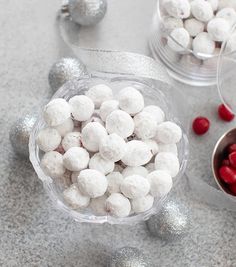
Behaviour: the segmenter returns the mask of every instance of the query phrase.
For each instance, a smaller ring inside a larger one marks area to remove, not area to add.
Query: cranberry
[[[221,178],[225,183],[230,184],[236,183],[236,171],[230,167],[228,166],[223,166],[219,169],[219,173]]]
[[[210,123],[208,119],[204,117],[198,117],[194,119],[192,126],[193,130],[197,135],[201,135],[205,134],[208,130],[210,126]]]
[[[230,166],[230,161],[228,159],[224,159],[222,162],[222,166]]]
[[[236,195],[236,183],[229,185],[229,188],[231,192],[235,195]]]
[[[218,112],[219,116],[222,120],[227,121],[229,122],[233,120],[235,116],[224,104],[221,104],[218,108]]]
[[[236,168],[236,152],[233,152],[229,154],[229,159],[230,163],[233,168]]]
[[[230,145],[228,149],[228,153],[236,152],[236,144],[231,144],[233,145]]]

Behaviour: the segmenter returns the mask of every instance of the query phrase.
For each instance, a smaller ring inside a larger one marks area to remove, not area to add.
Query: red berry
[[[229,185],[229,188],[231,192],[235,195],[236,195],[236,183]]]
[[[230,166],[230,161],[228,159],[224,159],[222,162],[222,166]]]
[[[230,184],[236,183],[236,171],[230,167],[228,166],[223,166],[219,169],[219,173],[221,178],[225,183]]]
[[[218,108],[218,113],[220,118],[225,121],[229,121],[228,122],[233,120],[235,116],[224,104],[221,104]]]
[[[231,152],[233,153],[229,154],[229,159],[230,163],[233,168],[236,168],[236,152]]]
[[[198,117],[194,119],[192,126],[193,130],[197,135],[201,135],[205,134],[208,130],[210,126],[210,123],[208,119],[204,117]]]
[[[236,144],[231,144],[233,145],[230,145],[228,149],[228,153],[236,152]]]

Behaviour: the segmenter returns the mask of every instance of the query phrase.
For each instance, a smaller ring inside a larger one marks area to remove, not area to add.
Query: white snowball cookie
[[[99,171],[105,175],[113,171],[114,169],[114,162],[110,160],[107,160],[102,157],[100,153],[97,153],[93,155],[89,162],[89,168],[92,169]]]
[[[161,123],[164,122],[165,118],[165,114],[163,110],[159,107],[155,105],[149,105],[145,107],[144,106],[143,112],[146,112],[151,114],[155,119],[158,125],[159,124]]]
[[[111,100],[113,97],[112,89],[108,86],[104,84],[99,84],[92,87],[86,92],[86,96],[90,98],[94,103],[95,104],[95,108],[100,108],[101,105],[104,101]]]
[[[217,41],[221,42],[223,41],[229,36],[231,28],[230,24],[226,19],[222,18],[215,18],[210,21],[209,22],[207,26],[207,30],[210,37],[213,41]]]
[[[107,136],[107,132],[106,130],[100,123],[96,122],[89,122],[82,130],[82,143],[85,148],[91,152],[97,152],[99,149],[99,145],[101,140]]]
[[[147,112],[141,111],[143,112],[141,112],[134,116],[134,126],[135,124],[134,132],[139,139],[143,139],[143,140],[152,138],[155,136],[157,128],[157,123],[154,116]]]
[[[159,153],[162,152],[167,152],[172,153],[177,156],[178,155],[178,151],[177,146],[176,144],[167,144],[159,143],[158,145]]]
[[[230,26],[232,26],[236,21],[236,11],[232,8],[225,8],[217,12],[216,17],[219,18],[223,18],[229,22]]]
[[[162,4],[166,11],[169,15],[174,17],[177,18],[182,18],[180,19],[188,18],[190,15],[190,5],[188,0],[164,0]]]
[[[142,94],[136,89],[132,87],[125,87],[127,88],[123,88],[119,93],[117,97],[119,102],[119,108],[131,115],[134,115],[141,111],[144,107],[144,100]]]
[[[174,30],[176,28],[182,28],[183,26],[183,20],[179,18],[170,17],[168,16],[169,17],[165,17],[163,18],[162,31],[163,31],[167,34],[170,34],[172,30]]]
[[[74,209],[78,209],[85,208],[89,205],[90,201],[90,198],[87,196],[83,195],[77,186],[78,185],[72,184],[68,189],[64,190],[63,195],[64,198],[67,203]]]
[[[159,199],[167,195],[170,191],[173,185],[172,179],[169,173],[165,171],[161,170],[157,170],[152,172],[147,176],[147,178],[150,183],[150,192],[152,196],[157,198]]]
[[[85,194],[91,197],[92,198],[96,198],[104,195],[107,189],[108,184],[107,179],[104,174],[96,170],[93,170],[87,169],[81,171],[79,176],[78,177],[78,184],[79,188],[83,194]]]
[[[134,128],[134,122],[132,118],[129,114],[124,111],[120,110],[116,110],[111,113],[111,114],[107,116],[106,121],[106,128],[108,133],[110,134],[115,133],[123,138],[126,138],[133,134]]]
[[[170,34],[170,36],[168,36],[167,43],[170,48],[174,51],[178,52],[182,52],[189,48],[190,40],[190,36],[187,30],[183,28],[175,28]]]
[[[132,211],[136,213],[141,213],[146,211],[152,208],[154,201],[154,197],[151,195],[149,194],[145,196],[140,198],[134,199],[131,200],[131,203]]]
[[[119,193],[113,193],[107,198],[106,203],[106,208],[107,212],[114,216],[119,217],[127,217],[130,213],[131,209],[131,205],[129,199]]]
[[[204,31],[205,25],[204,23],[194,18],[190,18],[190,19],[185,20],[184,25],[185,29],[187,30],[190,35],[190,36],[194,37],[198,34]]]
[[[58,98],[51,100],[44,108],[43,115],[45,122],[50,126],[56,126],[61,124],[67,120],[71,115],[71,108],[67,101],[65,99],[59,98]]]
[[[115,133],[108,135],[100,141],[99,150],[100,154],[104,159],[109,160],[115,162],[119,161],[125,154],[127,149],[126,146],[125,140]]]
[[[119,172],[113,172],[107,175],[108,185],[107,192],[111,194],[114,193],[120,193],[120,186],[123,181],[123,175]]]
[[[106,202],[107,196],[105,195],[102,196],[97,198],[91,199],[90,206],[90,207],[95,214],[100,216],[104,216],[107,215],[106,206]]]
[[[65,173],[66,169],[63,164],[63,156],[59,153],[55,151],[51,151],[46,153],[45,153],[41,160],[40,165],[43,170],[45,173],[47,175],[53,178],[59,178]]]
[[[132,176],[125,177],[120,187],[121,192],[127,197],[131,199],[139,198],[147,195],[150,189],[150,184],[147,179],[139,175],[130,175]]]
[[[80,147],[73,147],[69,149],[68,149],[63,156],[63,161],[64,165],[68,170],[73,171],[79,171],[86,168],[88,166],[89,160],[89,154],[84,148]]]
[[[148,146],[144,142],[136,140],[133,140],[127,143],[127,150],[125,156],[121,159],[123,163],[127,165],[128,166],[135,167],[147,164],[151,159],[152,158],[152,154]]]
[[[196,57],[197,57],[204,60],[205,58],[206,60],[206,55],[210,55],[214,54],[215,47],[215,43],[211,38],[209,34],[205,32],[202,32],[197,35],[193,41],[193,51]]]
[[[71,132],[67,134],[66,135],[63,139],[62,142],[62,146],[65,151],[66,151],[71,148],[74,147],[81,147],[82,143],[81,142],[81,133],[79,132]]]
[[[213,16],[214,15],[213,10],[213,9],[210,3],[204,0],[195,0],[191,2],[191,11],[193,15],[196,19],[200,21],[205,22],[209,21]]]
[[[158,170],[162,170],[167,172],[172,176],[170,177],[175,177],[178,173],[180,168],[180,164],[177,156],[172,153],[166,152],[162,152],[158,154],[157,154],[155,158],[155,169]]]
[[[107,101],[106,101],[102,103],[100,108],[99,113],[100,116],[103,121],[106,121],[107,116],[113,111],[116,110],[120,109],[119,108],[119,102],[116,100],[109,100]]]
[[[236,4],[235,0],[219,0],[219,3],[218,10],[229,7],[230,8],[234,8],[235,11],[236,9]]]
[[[211,6],[214,12],[215,11],[218,9],[219,1],[220,0],[204,0],[207,1],[209,3],[210,3]]]
[[[166,144],[173,144],[177,143],[181,140],[182,136],[182,131],[180,127],[175,123],[170,121],[167,121],[162,123],[157,127],[156,138],[157,142],[160,142]]]
[[[73,131],[74,127],[74,123],[72,119],[70,118],[69,118],[61,124],[54,127],[59,133],[63,138],[67,133],[68,133]]]
[[[129,167],[129,166],[125,168],[122,172],[123,177],[129,177],[127,176],[138,175],[144,177],[146,177],[148,174],[148,172],[146,168],[142,166],[134,167]]]
[[[159,151],[159,146],[156,141],[152,139],[147,139],[149,140],[144,140],[145,144],[146,143],[150,150],[153,156],[157,154]]]
[[[69,103],[71,107],[71,111],[73,116],[75,120],[80,121],[85,121],[89,119],[92,115],[94,111],[94,104],[92,100],[88,97],[84,95],[77,95],[71,98],[70,97]]]
[[[59,146],[61,141],[61,137],[59,133],[56,129],[48,127],[41,130],[40,131],[36,139],[37,144],[42,151],[47,152],[54,150]]]

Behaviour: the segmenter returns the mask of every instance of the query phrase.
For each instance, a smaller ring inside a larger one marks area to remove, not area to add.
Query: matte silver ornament
[[[153,215],[146,223],[149,230],[152,236],[158,237],[164,240],[168,240],[170,241],[181,237],[185,234],[186,234],[189,228],[190,222],[189,215],[189,211],[186,206],[175,202],[176,201],[169,201],[163,205],[161,212],[156,215]]]
[[[124,247],[122,248],[117,250],[113,255],[108,266],[109,267],[153,267],[153,265],[149,260],[139,249],[131,247]]]
[[[12,126],[9,133],[9,138],[13,148],[16,153],[24,157],[29,157],[29,149],[28,147],[30,134],[35,122],[36,122],[36,116],[32,115],[26,115],[26,116],[17,120]]]
[[[94,25],[101,21],[105,15],[107,8],[107,4],[106,0],[69,0],[68,5],[68,10],[71,17],[74,22],[84,26]]]
[[[79,59],[73,58],[63,58],[53,64],[49,73],[48,79],[51,87],[54,92],[58,90],[63,84],[70,80],[74,78],[80,78],[80,77],[88,74],[86,67]]]

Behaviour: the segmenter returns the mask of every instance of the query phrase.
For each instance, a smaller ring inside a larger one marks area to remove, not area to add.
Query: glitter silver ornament
[[[186,234],[189,228],[190,222],[189,215],[189,211],[185,205],[178,203],[174,201],[169,201],[163,205],[161,212],[155,215],[154,215],[146,222],[148,229],[152,236],[158,237],[164,240],[168,240],[169,241],[180,238]]]
[[[96,24],[100,21],[102,20],[105,15],[107,8],[107,4],[106,0],[69,0],[68,5],[68,10],[71,17],[74,22],[84,26],[87,26]]]
[[[80,77],[88,74],[86,67],[79,59],[73,58],[63,58],[53,64],[49,73],[48,79],[51,87],[54,92],[60,88],[63,84],[70,80],[74,78],[80,78]]]
[[[122,248],[117,250],[113,255],[108,266],[109,267],[152,267],[153,265],[150,261],[139,249],[131,247],[124,247]]]
[[[29,138],[30,134],[35,122],[36,122],[36,116],[32,115],[26,115],[26,116],[17,120],[12,126],[9,133],[9,138],[13,148],[15,152],[21,156],[26,157],[30,156],[29,155],[29,150],[28,146],[29,142]]]

